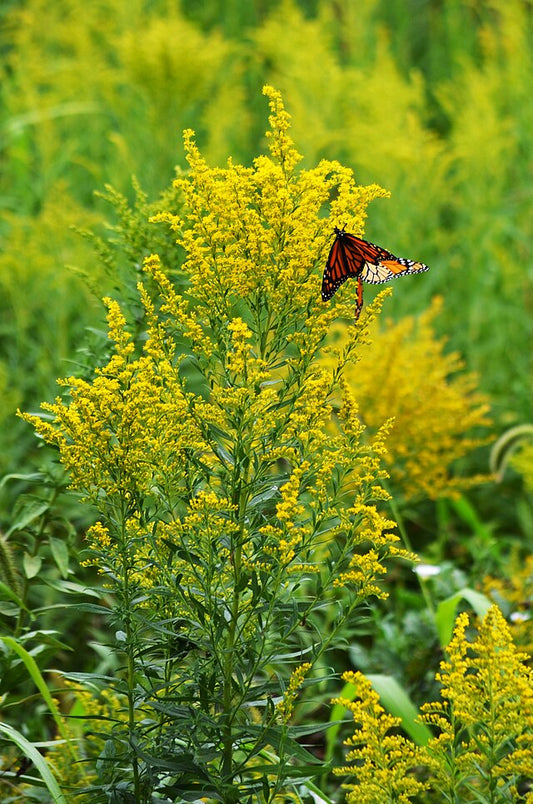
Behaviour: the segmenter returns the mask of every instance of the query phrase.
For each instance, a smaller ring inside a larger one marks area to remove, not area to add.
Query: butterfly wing
[[[386,249],[346,233],[343,238],[345,250],[363,260],[363,264],[360,272],[362,280],[368,283],[377,284],[387,282],[397,277],[427,271],[429,267],[422,263],[407,259],[397,257]]]
[[[330,300],[340,286],[349,278],[358,276],[362,271],[365,261],[364,253],[357,248],[357,243],[364,243],[357,238],[345,234],[344,230],[335,228],[336,236],[329,253],[323,276],[321,293],[323,301]]]
[[[428,266],[424,263],[402,258],[398,258],[383,249],[379,249],[381,253],[378,261],[365,261],[361,275],[363,280],[368,283],[377,284],[387,282],[397,277],[428,271]]]
[[[335,227],[336,238],[331,248],[323,275],[322,288],[322,299],[327,302],[341,285],[350,277],[358,277],[358,284],[356,314],[357,320],[362,306],[362,281],[374,284],[387,282],[396,277],[428,271],[428,266],[423,263],[403,258],[398,258],[389,251]]]

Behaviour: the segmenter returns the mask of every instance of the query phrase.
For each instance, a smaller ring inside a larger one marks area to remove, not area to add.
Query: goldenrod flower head
[[[192,416],[175,367],[165,349],[157,326],[150,328],[143,355],[135,359],[134,346],[119,305],[107,299],[109,336],[114,343],[115,350],[106,366],[97,370],[93,383],[72,377],[59,382],[70,389],[70,404],[66,404],[58,397],[54,404],[44,404],[43,408],[54,415],[53,425],[35,416],[24,415],[44,438],[59,447],[63,463],[70,472],[71,485],[95,498],[102,492],[109,496],[119,493],[133,494],[150,493],[163,475],[171,472],[178,487],[183,477],[185,466],[185,453],[190,450],[208,451],[208,446]]]
[[[485,478],[452,478],[452,467],[455,460],[467,454],[485,441],[478,435],[480,428],[489,426],[487,398],[477,390],[477,378],[464,373],[464,365],[457,353],[444,353],[445,342],[435,337],[431,324],[442,303],[437,299],[430,308],[416,319],[408,317],[397,323],[389,323],[383,331],[371,331],[371,342],[357,353],[357,365],[346,363],[346,381],[358,403],[361,419],[371,432],[393,417],[394,424],[387,439],[387,461],[392,479],[407,498],[422,494],[434,499],[443,494],[453,494]],[[338,353],[347,346],[353,331],[338,331],[335,345]]]
[[[342,785],[348,792],[346,800],[352,804],[382,804],[389,801],[410,802],[412,797],[428,789],[429,784],[418,780],[413,772],[424,762],[424,752],[404,737],[394,732],[401,724],[401,720],[386,713],[379,701],[379,697],[367,679],[360,672],[347,672],[342,675],[344,681],[352,683],[356,689],[355,701],[337,697],[332,703],[341,704],[352,713],[356,728],[355,734],[344,743],[352,748],[345,758],[350,765],[333,769],[336,775],[348,775],[355,780]]]
[[[276,708],[284,723],[288,723],[292,714],[299,691],[303,684],[306,675],[312,667],[311,663],[303,663],[296,668],[291,675],[288,685],[284,693],[282,698],[277,705]]]
[[[513,645],[509,629],[498,607],[492,606],[480,626],[478,635],[472,641],[467,638],[469,619],[466,613],[459,614],[452,640],[447,649],[448,659],[441,664],[441,670],[437,677],[442,685],[442,701],[422,706],[422,720],[428,725],[436,726],[441,734],[429,741],[428,750],[437,762],[437,779],[444,789],[459,795],[463,784],[467,790],[469,783],[474,783],[481,793],[486,789],[487,795],[492,784],[509,784],[531,776],[533,751],[533,673],[524,663],[528,656],[518,652]],[[448,776],[448,770],[453,765],[457,770],[455,776]]]
[[[334,223],[347,224],[355,231],[363,231],[367,205],[373,199],[387,194],[379,186],[358,187],[351,171],[338,163],[324,160],[314,169],[295,172],[301,158],[288,134],[291,119],[284,108],[280,94],[271,87],[264,87],[270,106],[269,156],[256,157],[251,168],[236,165],[230,160],[226,168],[211,168],[199,152],[191,129],[184,132],[185,149],[190,168],[189,175],[177,179],[174,184],[183,193],[188,213],[183,217],[158,215],[157,220],[167,220],[177,235],[177,242],[188,252],[183,268],[190,282],[198,313],[203,309],[210,323],[220,316],[231,317],[233,306],[238,299],[248,297],[254,307],[260,305],[262,299],[269,298],[274,309],[283,310],[285,318],[305,310],[311,346],[324,336],[328,324],[335,316],[333,305],[324,306],[319,299],[319,280],[315,270],[325,259]],[[326,224],[318,218],[319,209],[330,202],[331,223]],[[292,332],[299,338],[301,323]],[[342,314],[342,301],[336,314]]]

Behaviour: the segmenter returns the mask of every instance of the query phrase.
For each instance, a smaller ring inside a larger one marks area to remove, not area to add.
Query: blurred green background
[[[27,469],[36,443],[32,432],[13,416],[17,406],[30,411],[56,394],[55,378],[74,372],[89,329],[102,327],[100,297],[115,285],[88,241],[74,229],[104,229],[110,208],[94,193],[108,183],[133,200],[132,174],[153,200],[171,183],[176,165],[184,166],[180,131],[194,127],[201,150],[212,164],[224,164],[228,156],[247,164],[266,147],[267,103],[260,90],[267,81],[282,92],[293,123],[292,135],[308,167],[324,156],[352,166],[359,183],[377,182],[391,191],[391,198],[373,204],[365,235],[399,255],[426,261],[432,268],[422,281],[404,283],[386,303],[385,314],[395,318],[425,310],[437,293],[445,300],[435,327],[465,356],[467,367],[480,373],[480,387],[491,395],[497,431],[530,419],[533,307],[530,233],[533,124],[532,5],[528,0],[201,0],[100,0],[88,3],[81,0],[4,0],[0,7],[0,395],[0,473]]]

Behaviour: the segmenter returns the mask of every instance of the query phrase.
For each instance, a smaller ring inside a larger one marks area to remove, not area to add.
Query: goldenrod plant
[[[447,660],[442,663],[437,679],[442,684],[441,701],[422,705],[422,722],[436,728],[438,735],[430,740],[427,747],[428,753],[437,764],[433,773],[435,786],[445,801],[470,801],[491,802],[533,801],[533,676],[526,664],[527,655],[516,650],[507,624],[497,606],[492,606],[473,639],[468,636],[469,619],[466,613],[459,615],[453,637],[447,649]]]
[[[338,775],[349,775],[347,801],[375,803],[420,801],[429,802],[478,802],[482,804],[501,804],[533,801],[533,676],[525,661],[528,657],[515,648],[506,622],[497,606],[492,606],[473,636],[469,635],[469,616],[465,613],[460,614],[437,679],[441,686],[441,700],[422,705],[420,721],[437,733],[420,747],[397,731],[402,721],[386,713],[369,681],[359,673],[346,673],[344,679],[354,685],[354,700],[338,699],[352,713],[356,726],[355,734],[345,742],[351,749],[346,758],[350,764],[335,770]]]
[[[379,582],[387,559],[413,559],[392,532],[395,524],[379,510],[388,496],[380,484],[386,474],[381,465],[388,422],[367,440],[345,374],[381,304],[376,300],[342,346],[329,346],[334,363],[327,369],[319,360],[332,322],[340,315],[354,321],[349,289],[335,305],[323,305],[319,295],[320,272],[336,222],[361,232],[369,201],[385,194],[378,186],[358,187],[350,170],[328,160],[309,170],[298,170],[299,156],[289,135],[289,119],[278,92],[266,86],[271,111],[268,152],[247,169],[230,161],[225,169],[208,167],[189,130],[184,135],[190,170],[175,181],[184,203],[182,213],[161,212],[153,222],[168,225],[186,259],[166,266],[157,254],[147,256],[138,290],[145,316],[146,333],[137,346],[118,301],[106,298],[111,357],[90,379],[70,377],[61,382],[67,394],[44,406],[45,416],[23,414],[45,440],[57,446],[73,487],[97,508],[99,519],[87,532],[85,564],[95,567],[112,602],[108,621],[114,632],[113,650],[122,657],[120,671],[104,683],[124,702],[96,767],[99,778],[86,791],[95,797],[128,796],[141,803],[162,796],[175,802],[196,797],[234,802],[272,800],[280,793],[295,795],[306,781],[323,772],[322,763],[296,740],[313,727],[295,728],[290,721],[299,688],[313,683],[324,659],[372,596],[384,597]],[[327,600],[336,612],[323,629],[323,610]],[[185,292],[179,295],[173,278],[180,272]],[[333,402],[341,399],[332,429]]]

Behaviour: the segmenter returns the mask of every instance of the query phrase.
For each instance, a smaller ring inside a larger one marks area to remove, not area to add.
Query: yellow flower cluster
[[[208,490],[199,492],[189,503],[187,512],[183,515],[182,519],[167,523],[163,522],[158,523],[156,546],[158,556],[167,560],[164,567],[156,566],[152,586],[156,586],[162,583],[167,586],[175,583],[175,578],[180,578],[180,587],[191,597],[197,596],[201,603],[205,595],[212,594],[221,599],[232,594],[232,587],[228,582],[231,576],[234,559],[232,548],[232,538],[236,530],[236,524],[234,520],[235,508],[227,499],[220,497],[213,491]],[[169,600],[169,605],[174,606],[173,616],[179,616],[190,612],[182,597],[178,596],[175,600]],[[204,573],[205,566],[217,566],[217,574],[215,578],[206,577]],[[169,557],[172,553],[168,546],[180,545],[179,555],[173,555],[170,562]]]
[[[186,456],[190,451],[208,452],[209,448],[191,412],[189,403],[181,385],[176,367],[172,362],[172,351],[167,353],[158,325],[150,327],[141,357],[134,358],[134,346],[118,303],[108,300],[109,337],[115,346],[115,352],[105,367],[96,370],[96,376],[92,383],[73,377],[58,382],[70,389],[70,404],[65,404],[59,396],[53,404],[43,404],[43,408],[54,415],[53,423],[32,415],[22,414],[46,440],[59,446],[62,461],[70,473],[71,485],[94,497],[103,491],[109,498],[118,493],[130,497],[136,494],[149,494],[156,485],[172,482],[178,488],[183,479],[187,463]]]
[[[359,547],[350,560],[347,570],[340,573],[333,584],[340,587],[347,586],[355,587],[361,597],[376,596],[384,599],[388,594],[377,584],[377,579],[386,573],[386,568],[382,562],[385,557],[393,557],[416,562],[416,555],[396,545],[400,538],[389,531],[397,524],[383,516],[374,505],[370,505],[359,498],[347,511],[349,519],[345,523],[346,530],[353,533],[352,539]],[[361,549],[366,546],[366,553]]]
[[[306,553],[309,548],[312,531],[309,524],[305,522],[305,508],[300,499],[302,476],[309,471],[310,466],[308,461],[304,461],[300,466],[294,467],[289,479],[280,489],[281,499],[276,506],[276,513],[277,525],[269,524],[262,527],[259,531],[263,538],[262,553],[270,557],[281,566],[286,568],[288,572],[318,572],[317,567],[312,563],[295,563],[295,558]],[[268,567],[268,562],[257,562],[256,566]]]
[[[190,168],[189,174],[176,180],[174,184],[185,200],[186,216],[163,213],[152,219],[168,223],[188,255],[182,267],[190,283],[198,316],[203,312],[211,328],[217,320],[233,318],[235,303],[245,297],[251,306],[253,319],[248,323],[257,337],[264,331],[270,334],[260,343],[259,357],[274,356],[278,329],[291,334],[303,349],[314,350],[336,314],[354,315],[348,304],[324,306],[321,302],[316,266],[324,262],[334,223],[347,224],[352,231],[363,232],[367,203],[388,194],[376,185],[358,187],[350,170],[335,162],[324,160],[314,169],[295,173],[295,167],[301,159],[288,135],[289,117],[284,108],[280,94],[268,86],[263,90],[269,99],[271,131],[267,135],[270,154],[257,157],[249,169],[229,161],[226,168],[210,168],[196,147],[193,131],[184,132],[185,151]],[[320,219],[318,212],[328,202],[331,222]],[[306,311],[306,334],[302,337],[302,311]]]
[[[476,389],[476,378],[461,371],[464,365],[456,353],[444,353],[445,342],[434,335],[432,323],[441,305],[438,299],[430,308],[417,319],[409,316],[398,323],[391,323],[382,331],[372,331],[372,346],[359,350],[357,365],[346,365],[346,378],[359,404],[361,420],[373,431],[392,417],[394,425],[387,441],[388,457],[391,477],[407,498],[422,494],[434,499],[443,494],[452,494],[484,479],[451,477],[452,463],[485,442],[478,432],[489,424],[487,399]],[[339,329],[337,333],[337,350],[351,337],[351,332]]]
[[[480,625],[478,636],[470,642],[467,638],[468,614],[459,614],[453,638],[447,649],[448,660],[441,664],[441,671],[436,677],[442,684],[442,700],[422,705],[421,722],[441,733],[430,739],[425,747],[419,747],[395,732],[401,725],[401,719],[386,714],[368,680],[360,673],[345,673],[342,678],[355,686],[355,700],[334,699],[352,712],[356,727],[355,735],[345,743],[354,747],[346,756],[349,766],[334,769],[337,775],[349,775],[354,779],[343,786],[348,790],[347,801],[380,804],[385,801],[408,802],[427,789],[437,796],[428,800],[457,801],[531,801],[531,794],[518,793],[519,787],[532,782],[533,772],[533,673],[524,663],[527,655],[516,652],[502,613],[493,605]]]
[[[306,675],[312,667],[311,663],[304,663],[296,668],[291,675],[288,685],[284,693],[282,698],[276,706],[277,711],[284,723],[288,723],[292,714],[299,690],[303,684]]]
[[[447,649],[449,659],[441,664],[441,672],[436,676],[442,685],[441,695],[444,701],[422,705],[422,721],[438,728],[441,734],[429,741],[427,748],[436,764],[436,778],[446,792],[461,797],[461,789],[473,786],[480,792],[508,788],[510,779],[533,778],[533,673],[524,663],[528,655],[517,652],[513,644],[509,629],[498,607],[492,606],[480,626],[478,636],[470,642],[467,638],[468,614],[459,614],[453,638]]]
[[[357,727],[355,735],[344,742],[352,747],[346,757],[347,762],[353,763],[345,767],[333,769],[337,775],[351,774],[356,780],[342,786],[349,791],[346,800],[351,804],[381,804],[394,801],[406,804],[429,787],[428,783],[419,781],[414,775],[414,771],[422,764],[424,757],[422,750],[395,732],[401,724],[401,720],[386,713],[379,701],[379,697],[367,679],[360,672],[348,672],[343,674],[343,680],[354,685],[357,698],[353,701],[342,698],[333,699],[332,703],[344,705],[352,714]]]
[[[159,256],[152,254],[143,261],[143,269],[154,281],[158,285],[160,296],[160,311],[162,316],[168,316],[172,327],[178,327],[194,347],[200,348],[203,355],[210,356],[212,348],[209,338],[199,324],[194,311],[190,309],[185,299],[177,293],[168,277],[163,270]],[[146,309],[149,309],[148,297],[144,288],[139,284],[139,289]]]

